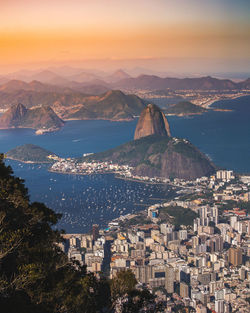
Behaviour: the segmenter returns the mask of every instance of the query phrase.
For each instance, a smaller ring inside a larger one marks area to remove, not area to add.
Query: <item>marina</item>
[[[115,178],[114,174],[90,175],[65,175],[48,172],[48,165],[23,164],[15,161],[10,160],[6,163],[11,165],[16,175],[23,178],[28,186],[31,196],[31,201],[44,202],[47,206],[52,208],[58,213],[63,213],[62,217],[57,227],[66,230],[67,233],[84,232],[88,232],[91,228],[92,224],[96,223],[103,227],[111,220],[121,215],[132,214],[144,209],[149,205],[153,204],[156,198],[168,199],[175,196],[175,192],[170,186],[166,185],[150,184],[124,180]]]

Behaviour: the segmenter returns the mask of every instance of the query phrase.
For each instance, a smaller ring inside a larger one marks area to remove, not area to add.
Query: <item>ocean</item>
[[[23,164],[18,161],[5,161],[12,166],[16,176],[23,178],[29,190],[31,201],[40,201],[56,211],[64,214],[57,228],[62,228],[69,232],[86,232],[90,230],[92,224],[96,223],[103,227],[112,219],[128,213],[133,213],[151,204],[161,202],[176,194],[169,186],[145,184],[117,179],[111,174],[87,176],[65,175],[47,172],[48,165],[41,165]],[[210,111],[202,115],[183,117],[168,116],[172,136],[187,138],[211,159],[218,168],[228,168],[240,173],[250,173],[250,146],[249,142],[250,134],[250,96],[232,100],[218,101],[212,106],[233,110],[229,112]],[[60,131],[39,136],[35,135],[34,130],[26,129],[0,130],[0,151],[5,152],[19,145],[27,143],[33,143],[49,150],[63,157],[78,157],[85,153],[97,152],[112,148],[133,139],[134,132],[137,120],[129,122],[114,122],[99,120],[95,121],[69,121]]]

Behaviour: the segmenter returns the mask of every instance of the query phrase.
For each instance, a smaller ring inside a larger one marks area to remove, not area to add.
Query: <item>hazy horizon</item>
[[[246,77],[250,70],[250,2],[243,0],[238,1],[226,0],[217,1],[179,0],[174,1],[166,0],[139,0],[135,1],[109,0],[88,0],[84,1],[76,0],[56,0],[52,1],[24,0],[12,0],[8,1],[0,1],[0,56],[1,75],[23,69],[35,69],[66,65],[87,69],[96,69],[109,72],[120,68],[131,71],[138,67],[148,71],[179,75],[228,74],[232,78],[235,72],[235,78]]]

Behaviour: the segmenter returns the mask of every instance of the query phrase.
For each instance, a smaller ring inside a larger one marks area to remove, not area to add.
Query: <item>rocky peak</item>
[[[27,110],[25,106],[21,103],[17,103],[19,104],[13,106],[11,109],[14,113],[15,111],[15,114],[21,117],[22,117],[26,114]]]
[[[20,123],[24,116],[26,115],[27,111],[26,107],[23,104],[19,103],[17,105],[13,105],[8,111],[1,116],[0,121],[0,128],[16,127],[19,126]]]
[[[157,106],[153,104],[148,104],[147,106],[142,112],[136,127],[134,138],[136,140],[142,137],[148,136],[151,135],[155,135],[166,136],[171,137],[169,124],[165,116]]]

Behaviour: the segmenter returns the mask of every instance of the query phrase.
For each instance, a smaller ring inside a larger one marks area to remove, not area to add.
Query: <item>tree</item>
[[[104,302],[102,297],[98,297],[102,283],[92,275],[86,273],[86,268],[81,266],[77,263],[72,263],[61,250],[57,244],[62,241],[61,231],[53,229],[61,215],[56,213],[41,203],[30,203],[28,193],[22,180],[13,176],[11,168],[4,165],[3,156],[0,154],[0,304],[1,312],[5,313],[19,312],[31,313],[74,312],[97,312],[103,306],[108,305],[109,295]],[[84,306],[93,310],[85,310]]]
[[[137,281],[134,275],[130,269],[126,270],[122,270],[118,272],[115,278],[111,282],[111,292],[113,308],[116,312],[126,313],[149,312],[159,312],[163,309],[162,304],[156,305],[155,300],[155,296],[150,293],[148,289],[144,289],[140,290],[136,288]]]
[[[28,192],[22,180],[14,176],[11,168],[3,163],[3,155],[0,154],[0,309],[1,313],[99,313],[103,312],[114,313],[117,306],[121,304],[121,312],[157,312],[154,297],[148,290],[140,290],[136,289],[137,282],[134,275],[130,270],[119,272],[115,278],[110,281],[102,277],[98,279],[91,273],[87,273],[85,266],[81,266],[77,261],[69,260],[59,247],[59,243],[63,241],[62,232],[54,228],[61,215],[48,208],[44,204],[36,202],[30,203]]]
[[[112,280],[111,285],[111,295],[113,300],[115,300],[121,297],[126,294],[130,293],[135,287],[137,283],[137,281],[134,275],[131,270],[122,270],[117,273],[116,277]]]

